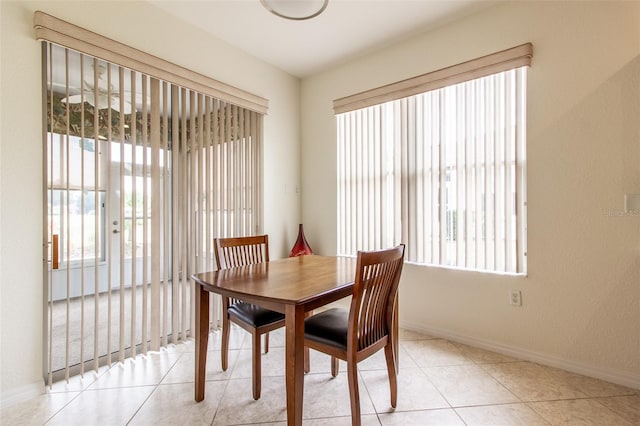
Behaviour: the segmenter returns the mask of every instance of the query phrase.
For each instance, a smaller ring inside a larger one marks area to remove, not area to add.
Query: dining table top
[[[315,305],[314,301],[322,300],[325,295],[332,294],[334,299],[337,293],[347,296],[351,295],[355,275],[356,259],[349,257],[308,255],[274,260],[268,262],[194,274],[192,278],[206,290],[231,297],[250,299],[257,302],[261,301],[272,307],[276,305]]]

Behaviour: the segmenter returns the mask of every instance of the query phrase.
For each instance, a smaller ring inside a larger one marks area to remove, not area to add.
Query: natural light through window
[[[338,252],[342,255],[354,255],[357,250],[374,250],[400,243],[407,243],[407,261],[422,264],[503,273],[526,273],[526,140],[526,85],[527,67],[520,67],[419,94],[337,115],[338,165]]]

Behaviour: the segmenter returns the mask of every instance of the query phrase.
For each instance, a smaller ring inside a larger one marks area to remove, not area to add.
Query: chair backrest
[[[356,345],[358,351],[376,343],[381,339],[388,335],[393,323],[394,307],[404,260],[404,243],[396,247],[384,250],[364,252],[358,252],[355,282],[349,317],[349,328],[348,341]]]
[[[228,238],[218,238],[214,240],[214,249],[216,261],[216,265],[218,270],[259,263],[268,262],[269,258],[268,235],[262,235],[260,236],[255,236]]]

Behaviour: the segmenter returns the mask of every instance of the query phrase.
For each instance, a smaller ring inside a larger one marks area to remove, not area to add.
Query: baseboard
[[[0,409],[4,409],[25,401],[32,399],[44,393],[45,388],[42,380],[31,384],[25,385],[11,390],[7,392],[3,392],[0,401]]]
[[[636,389],[640,389],[640,375],[609,369],[605,369],[585,364],[548,354],[517,347],[506,345],[502,343],[461,334],[445,329],[435,327],[431,327],[404,321],[400,321],[400,326],[406,329],[424,333],[430,335],[488,350],[521,359],[538,363],[544,365],[559,368],[579,374],[603,380]]]

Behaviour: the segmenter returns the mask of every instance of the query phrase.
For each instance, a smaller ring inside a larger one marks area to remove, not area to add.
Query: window
[[[356,251],[377,249],[403,242],[407,245],[407,260],[414,263],[504,273],[526,273],[526,226],[525,119],[527,66],[519,66],[475,78],[469,78],[435,89],[337,114],[338,168],[338,254],[354,255]]]
[[[63,263],[59,266],[63,268],[70,264],[80,261],[90,263],[97,259],[101,261],[105,261],[105,191],[98,191],[98,204],[95,203],[96,194],[93,190],[61,189],[49,190],[48,209],[51,213],[49,217],[49,224],[52,234],[60,236],[59,245],[61,252],[60,258]]]
[[[96,153],[94,140],[70,135],[68,137],[55,133],[47,133],[47,139],[50,143],[51,169],[51,185],[47,194],[48,224],[52,234],[59,236],[60,263],[59,267],[76,266],[80,261],[87,264],[105,261],[105,189],[96,183],[96,177],[94,157]],[[65,167],[65,164],[75,164],[77,167]],[[48,256],[53,256],[51,250]]]

